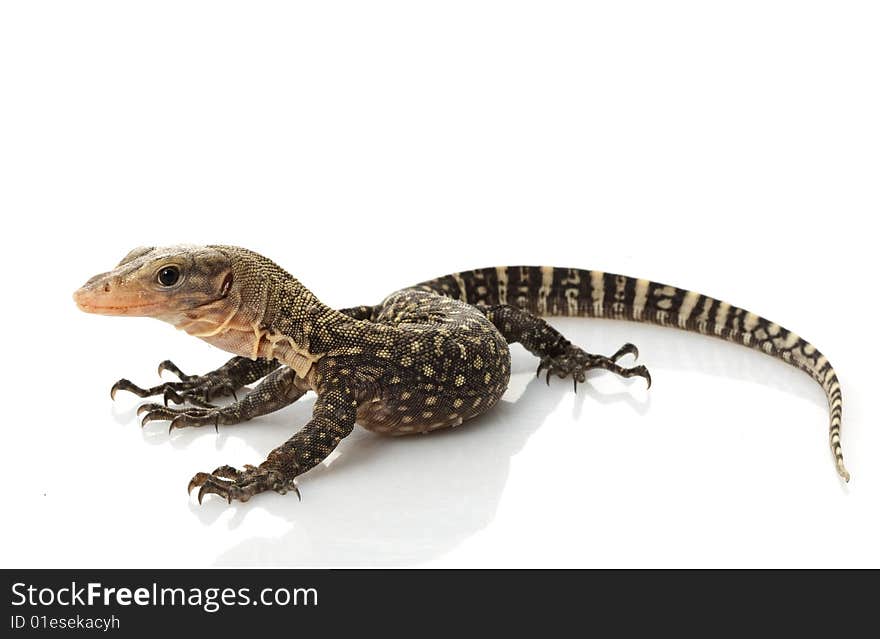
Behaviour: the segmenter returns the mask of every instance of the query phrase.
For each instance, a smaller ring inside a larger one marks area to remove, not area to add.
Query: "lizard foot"
[[[153,421],[170,420],[169,435],[175,428],[198,427],[213,424],[215,431],[219,431],[219,425],[235,423],[235,420],[229,420],[223,408],[170,408],[164,405],[155,403],[148,403],[140,406],[137,410],[138,415],[145,414],[141,422],[142,427]]]
[[[555,356],[544,356],[539,363],[536,374],[540,376],[541,370],[546,370],[546,377],[548,385],[552,374],[562,378],[572,376],[575,392],[577,391],[577,384],[585,382],[586,372],[591,369],[604,369],[615,373],[625,378],[639,376],[645,378],[649,389],[651,385],[651,376],[646,367],[642,365],[626,368],[617,364],[617,360],[627,355],[633,355],[634,359],[638,357],[638,348],[634,345],[628,342],[609,357],[591,354],[574,345],[569,345],[561,355]]]
[[[162,394],[166,407],[170,401],[179,404],[187,402],[202,408],[213,408],[212,399],[225,396],[231,396],[236,399],[236,385],[224,376],[212,373],[201,376],[185,375],[171,360],[165,360],[159,364],[158,371],[159,375],[166,370],[177,376],[180,381],[176,382],[167,382],[148,388],[141,388],[127,379],[121,379],[114,384],[111,389],[111,398],[115,399],[116,392],[120,390],[131,392],[140,397],[144,398]]]
[[[216,468],[212,473],[199,472],[193,477],[188,486],[188,492],[191,493],[194,488],[199,487],[198,500],[201,505],[204,494],[215,494],[225,499],[231,504],[233,500],[245,502],[249,500],[251,496],[269,490],[273,490],[281,494],[285,494],[290,490],[294,491],[301,500],[301,495],[292,477],[286,476],[276,470],[248,465],[242,470],[226,465]]]

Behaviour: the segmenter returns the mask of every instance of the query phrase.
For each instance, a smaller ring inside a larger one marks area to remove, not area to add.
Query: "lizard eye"
[[[172,286],[177,283],[180,277],[180,272],[178,266],[166,266],[159,270],[157,275],[157,279],[160,285],[167,287]]]

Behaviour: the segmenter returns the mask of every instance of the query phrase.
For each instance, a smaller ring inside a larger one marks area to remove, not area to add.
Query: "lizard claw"
[[[176,428],[180,428],[183,426],[178,426],[178,423],[182,421],[182,420],[187,415],[183,414],[179,414],[171,419],[169,426],[168,434],[171,435],[172,431]]]
[[[174,375],[181,381],[190,381],[195,377],[184,374],[171,360],[163,360],[158,366],[157,373],[160,377],[164,371],[170,372]]]
[[[177,376],[180,381],[174,382],[165,382],[149,388],[143,388],[136,385],[127,379],[120,379],[110,389],[111,399],[115,399],[117,391],[125,390],[143,398],[158,395],[162,395],[165,406],[172,402],[178,404],[188,403],[201,408],[215,408],[214,404],[210,403],[212,399],[217,397],[232,396],[236,402],[238,401],[234,379],[213,372],[202,376],[188,375],[182,371],[170,360],[164,360],[157,366],[157,371],[160,376],[167,371]]]
[[[647,389],[650,389],[652,384],[652,379],[650,373],[646,367],[642,365],[628,369],[624,369],[630,374],[623,375],[626,377],[637,376],[643,377],[647,383]]]
[[[144,389],[134,384],[127,379],[123,378],[114,383],[110,391],[111,399],[115,400],[116,391],[122,390],[130,392],[141,397],[146,397],[150,394],[148,389]]]
[[[240,471],[228,465],[223,465],[211,473],[199,472],[193,477],[188,486],[188,494],[195,488],[200,487],[197,496],[200,505],[206,494],[215,494],[226,499],[229,504],[234,500],[246,502],[254,495],[267,490],[273,490],[281,494],[291,490],[295,492],[301,502],[301,494],[292,477],[284,475],[275,470],[247,465]]]
[[[221,408],[194,408],[190,407],[180,408],[173,408],[155,403],[148,403],[140,406],[137,410],[138,415],[144,414],[141,423],[142,427],[151,421],[170,420],[169,434],[175,429],[187,427],[199,427],[208,424],[213,424],[216,432],[219,432],[220,423],[226,424],[235,422],[235,417],[231,417]]]
[[[639,350],[633,343],[626,343],[617,350],[613,355],[608,358],[612,361],[616,362],[623,357],[627,355],[632,355],[634,360],[637,360],[639,356]]]
[[[225,497],[228,504],[232,504],[232,492],[224,486],[218,486],[211,482],[202,485],[197,496],[199,504],[201,505],[205,494],[217,494],[218,496]]]
[[[209,475],[203,472],[199,472],[189,482],[187,490],[188,494],[191,494],[193,489],[198,486],[202,485]]]
[[[139,416],[145,412],[151,411],[162,408],[164,407],[160,404],[154,403],[146,403],[142,404],[137,408],[136,413]]]
[[[607,357],[588,353],[576,346],[570,344],[565,351],[555,356],[544,356],[538,365],[537,374],[546,369],[546,381],[549,386],[550,376],[554,373],[561,378],[571,376],[574,381],[574,389],[577,393],[577,384],[586,382],[586,371],[593,369],[603,369],[617,374],[625,378],[640,376],[646,379],[649,389],[652,381],[647,368],[643,365],[626,368],[617,364],[617,360],[627,355],[632,355],[637,358],[639,353],[637,347],[630,343],[626,343],[611,356]]]
[[[230,505],[233,497],[232,483],[218,478],[212,474],[198,472],[189,483],[188,488],[188,494],[190,494],[194,488],[199,487],[197,498],[199,504],[201,505],[206,494],[215,494],[226,499]]]
[[[171,413],[171,409],[167,409],[161,405],[155,404],[146,404],[147,408],[146,413],[141,420],[141,427],[143,428],[148,423],[156,420],[167,419],[169,414]],[[140,415],[144,406],[138,408],[138,415]]]

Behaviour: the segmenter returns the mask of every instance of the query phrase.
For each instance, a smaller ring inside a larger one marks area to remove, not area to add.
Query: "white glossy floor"
[[[122,394],[114,405],[106,394],[111,381],[122,374],[150,382],[157,358],[172,353],[187,369],[218,361],[210,349],[156,322],[78,316],[69,308],[66,317],[77,337],[65,352],[89,361],[56,368],[60,389],[23,385],[26,401],[13,406],[3,443],[16,490],[6,498],[11,517],[5,532],[5,565],[195,566],[542,565],[860,565],[877,563],[878,438],[868,415],[870,400],[857,380],[867,379],[869,364],[856,344],[831,334],[848,397],[845,445],[854,482],[844,488],[837,479],[826,446],[826,410],[820,389],[806,376],[758,353],[700,336],[625,323],[568,320],[556,322],[575,340],[606,353],[628,338],[638,342],[656,380],[652,389],[597,373],[575,396],[569,383],[553,380],[549,388],[533,375],[534,359],[515,346],[515,375],[503,404],[484,418],[450,432],[391,440],[357,430],[329,463],[302,477],[303,501],[271,495],[231,506],[211,498],[201,506],[184,495],[190,475],[226,463],[256,462],[309,418],[311,400],[239,427],[182,431],[170,437],[160,422],[141,430],[134,415],[136,398]]]
[[[282,3],[259,13],[221,7],[155,3],[142,15],[114,3],[87,9],[60,2],[49,15],[25,4],[0,8],[0,58],[17,62],[0,70],[7,96],[0,104],[0,208],[5,216],[1,450],[5,481],[0,565],[10,566],[880,566],[880,441],[874,401],[877,361],[876,227],[880,96],[872,61],[879,58],[876,10],[761,2],[724,15],[697,2],[596,9],[582,3],[547,7],[469,2],[428,13],[407,3],[295,10]],[[356,430],[330,461],[301,478],[302,500],[263,494],[244,505],[186,496],[186,483],[196,471],[257,462],[309,419],[312,399],[243,426],[168,433],[161,422],[139,429],[134,396],[109,397],[110,384],[121,377],[152,384],[158,361],[170,357],[187,372],[214,368],[228,356],[157,321],[88,316],[77,311],[69,295],[89,276],[110,268],[133,246],[183,242],[244,244],[275,259],[334,307],[376,302],[394,289],[450,271],[493,264],[556,264],[621,272],[695,289],[756,311],[813,340],[837,368],[844,390],[844,449],[853,482],[840,483],[827,448],[827,409],[821,390],[806,375],[759,353],[701,336],[636,324],[570,319],[554,321],[575,343],[606,354],[632,340],[655,378],[652,389],[597,372],[575,396],[569,382],[537,380],[534,359],[516,345],[511,388],[496,410],[451,432],[393,440]]]

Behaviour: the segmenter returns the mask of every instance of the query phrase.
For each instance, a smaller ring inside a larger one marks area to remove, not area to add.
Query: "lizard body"
[[[391,436],[421,433],[458,425],[489,410],[504,395],[510,376],[509,343],[518,342],[540,359],[538,373],[574,378],[575,390],[589,369],[605,369],[626,377],[651,378],[645,366],[622,367],[617,360],[639,352],[629,343],[609,357],[591,354],[574,345],[540,317],[545,316],[599,317],[649,322],[715,336],[759,349],[809,373],[824,388],[831,410],[830,442],[839,475],[848,481],[840,446],[841,396],[838,379],[826,356],[796,334],[755,314],[707,296],[663,284],[598,271],[542,266],[493,267],[451,274],[395,292],[378,305],[336,310],[327,306],[290,274],[258,253],[231,246],[179,246],[166,248],[146,247],[133,250],[112,271],[92,277],[74,296],[81,310],[102,314],[156,317],[237,356],[218,369],[201,376],[184,375],[170,360],[159,365],[181,379],[144,390],[123,378],[110,391],[129,390],[143,397],[164,394],[166,405],[151,403],[140,407],[144,422],[169,419],[171,428],[239,423],[284,407],[311,390],[318,394],[311,421],[288,441],[271,452],[264,463],[239,470],[228,466],[194,476],[189,488],[199,487],[199,501],[206,492],[244,501],[263,490],[296,491],[295,478],[321,462],[356,425]],[[211,405],[212,398],[229,394],[260,379],[260,384],[242,399],[222,408]],[[168,400],[193,406],[169,409]]]

